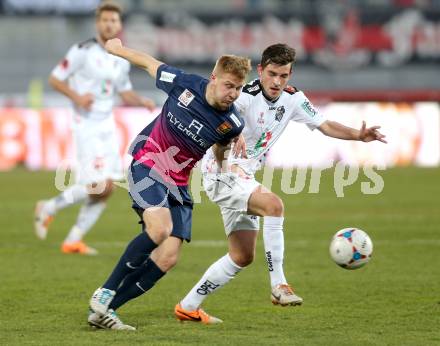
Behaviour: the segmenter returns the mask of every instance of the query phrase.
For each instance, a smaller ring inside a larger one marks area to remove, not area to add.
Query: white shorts
[[[225,230],[227,237],[232,232],[238,230],[250,230],[259,231],[259,216],[247,215],[248,202],[251,195],[260,184],[253,178],[244,178],[235,173],[224,173],[220,174],[208,173],[203,174],[203,186],[210,200],[219,205],[223,219]]]
[[[122,165],[122,161],[120,156],[118,139],[115,125],[112,115],[109,118],[101,120],[95,120],[88,118],[81,117],[75,119],[73,127],[73,137],[75,145],[75,174],[77,183],[87,185],[104,181],[108,179],[115,180],[122,180],[124,177]]]

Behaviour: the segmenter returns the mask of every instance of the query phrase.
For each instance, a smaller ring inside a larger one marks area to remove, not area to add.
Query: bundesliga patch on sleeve
[[[176,76],[175,74],[164,71],[161,72],[160,80],[165,82],[172,83],[174,79]]]
[[[312,117],[314,117],[317,113],[317,112],[309,101],[304,101],[302,105],[301,106],[306,113]]]

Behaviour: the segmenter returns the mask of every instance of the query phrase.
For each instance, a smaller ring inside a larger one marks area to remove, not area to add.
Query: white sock
[[[44,205],[45,210],[49,215],[54,215],[60,210],[73,205],[80,202],[84,201],[88,196],[87,189],[85,185],[75,184],[67,189],[57,196],[47,201]]]
[[[216,291],[234,278],[236,274],[242,270],[243,268],[234,263],[229,254],[227,254],[218,260],[209,267],[200,280],[180,303],[183,309],[191,311],[198,309],[206,297],[210,294]]]
[[[80,241],[96,222],[106,207],[106,203],[101,201],[95,201],[89,198],[88,198],[80,209],[76,224],[72,228],[64,242],[69,243]]]
[[[263,234],[265,253],[270,275],[271,287],[281,284],[286,284],[287,282],[283,270],[284,248],[284,240],[283,225],[284,217],[277,217],[268,216],[264,217]]]

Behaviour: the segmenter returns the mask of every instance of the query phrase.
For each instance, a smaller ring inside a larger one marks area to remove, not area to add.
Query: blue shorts
[[[141,224],[145,227],[142,216],[144,210],[150,207],[164,207],[169,209],[172,217],[173,227],[171,234],[173,236],[190,242],[191,238],[192,216],[193,202],[187,186],[181,186],[171,185],[164,182],[155,174],[154,170],[142,164],[136,163],[134,160],[130,166],[130,170],[128,178],[129,184],[129,194],[133,201],[132,207],[141,218]]]

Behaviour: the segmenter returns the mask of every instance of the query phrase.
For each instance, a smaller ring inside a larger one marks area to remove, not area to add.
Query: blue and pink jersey
[[[159,173],[165,181],[181,186],[188,185],[189,178],[191,170],[213,144],[218,143],[225,145],[233,138],[240,134],[244,126],[244,122],[233,105],[226,111],[220,111],[209,105],[205,97],[208,80],[195,74],[187,74],[176,68],[163,64],[158,69],[156,79],[156,86],[167,93],[168,97],[159,116],[139,133],[131,147],[131,155],[138,161]]]

